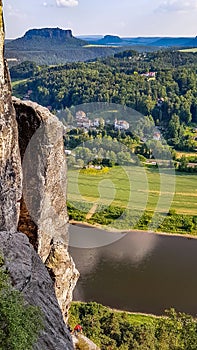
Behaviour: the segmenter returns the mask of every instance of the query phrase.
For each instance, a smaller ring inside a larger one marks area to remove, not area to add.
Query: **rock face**
[[[41,334],[37,343],[34,347],[34,350],[69,350],[73,349],[71,337],[68,330],[63,321],[62,315],[58,305],[54,290],[52,281],[40,258],[34,250],[28,239],[24,234],[15,232],[11,234],[7,232],[0,232],[0,250],[5,258],[5,264],[9,272],[13,285],[24,294],[26,300],[31,304],[39,306],[42,310],[44,314],[44,323],[45,329]]]
[[[6,43],[6,49],[31,51],[32,50],[42,51],[43,50],[54,50],[61,49],[59,50],[65,49],[69,47],[79,47],[83,46],[87,43],[73,36],[71,30],[63,30],[59,28],[42,28],[40,29],[31,29],[27,31],[23,37],[19,38]]]
[[[49,38],[53,38],[63,40],[67,38],[71,38],[73,37],[72,32],[71,30],[63,30],[59,28],[42,28],[40,29],[33,29],[29,30],[26,32],[24,37],[30,39],[31,39],[36,36],[36,37],[41,36],[39,37]]]
[[[2,17],[2,4],[0,1],[0,75],[0,204],[0,228],[5,230],[16,231],[18,218],[19,206],[18,202],[21,196],[21,164],[17,142],[18,136],[16,119],[14,118],[15,114],[11,100],[11,89],[7,69],[4,63],[4,50],[3,46],[4,40],[4,33]]]
[[[39,255],[50,271],[51,277],[54,278],[56,294],[66,321],[67,317],[68,306],[72,298],[72,292],[78,278],[78,273],[71,258],[68,253],[68,218],[66,206],[66,163],[63,145],[63,131],[62,124],[46,108],[42,107],[35,103],[23,101],[14,98],[13,101],[16,112],[19,134],[19,143],[21,155],[23,172],[23,197],[21,203],[21,208],[18,229],[27,235],[37,251]]]
[[[11,97],[11,89],[8,71],[4,59],[4,32],[2,15],[2,1],[0,0],[0,253],[3,253],[6,265],[10,274],[14,287],[22,291],[27,301],[41,307],[45,317],[45,329],[35,347],[36,350],[53,350],[73,349],[72,341],[66,328],[63,319],[67,318],[68,307],[72,296],[72,291],[79,276],[72,259],[68,253],[68,239],[67,226],[68,220],[66,208],[66,166],[63,146],[62,127],[57,118],[50,114],[48,110],[30,102],[24,102],[14,99],[14,109]],[[22,232],[17,234],[17,228]]]

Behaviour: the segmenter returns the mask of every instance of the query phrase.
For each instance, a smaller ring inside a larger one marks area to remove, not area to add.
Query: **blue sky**
[[[6,38],[13,38],[21,36],[30,28],[54,27],[59,27],[65,29],[72,29],[74,35],[99,34],[111,34],[123,36],[197,36],[197,30],[196,20],[197,16],[197,0],[8,0],[4,1],[4,14],[6,25]]]

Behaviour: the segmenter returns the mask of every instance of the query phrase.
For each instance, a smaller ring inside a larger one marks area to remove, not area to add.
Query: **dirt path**
[[[86,220],[90,219],[92,217],[96,210],[98,206],[97,202],[96,204],[95,202],[92,207],[89,212],[88,212],[86,216]]]

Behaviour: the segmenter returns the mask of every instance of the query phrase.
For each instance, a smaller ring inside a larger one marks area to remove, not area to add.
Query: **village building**
[[[161,136],[160,132],[155,132],[153,136],[153,139],[157,141],[160,141],[161,140]]]
[[[94,119],[93,126],[95,127],[99,127],[100,123],[99,118],[95,118],[97,119]]]
[[[129,128],[129,123],[127,121],[123,120],[119,120],[115,119],[114,126],[115,129],[118,130],[128,130]]]
[[[87,118],[81,118],[79,119],[78,117],[77,122],[77,127],[81,128],[85,128],[89,129],[91,125],[91,121]]]
[[[155,78],[156,76],[156,72],[145,72],[147,73],[142,73],[141,76],[144,76],[150,78]]]
[[[75,114],[77,121],[79,119],[83,119],[87,118],[86,113],[84,111],[80,110],[76,112],[76,116]]]

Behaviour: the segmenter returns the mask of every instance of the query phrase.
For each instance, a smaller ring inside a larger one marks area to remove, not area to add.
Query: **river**
[[[117,236],[115,241],[111,243],[113,233],[99,229],[77,225],[70,225],[69,229],[70,237],[70,245],[69,250],[81,275],[74,292],[74,300],[86,301],[95,301],[104,305],[117,309],[143,313],[149,313],[157,315],[164,314],[164,310],[174,306],[179,311],[189,313],[196,316],[197,312],[197,239],[155,234],[147,232],[131,232]],[[102,240],[105,234],[106,240]]]

